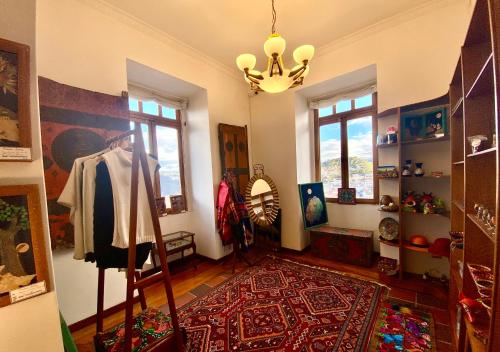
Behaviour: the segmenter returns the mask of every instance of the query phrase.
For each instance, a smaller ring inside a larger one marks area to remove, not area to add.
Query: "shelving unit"
[[[441,214],[429,214],[406,212],[402,210],[401,200],[405,191],[414,190],[419,193],[430,192],[439,197],[444,198],[447,208],[451,208],[451,196],[447,192],[441,193],[441,189],[449,189],[451,178],[451,171],[446,164],[443,168],[443,162],[450,159],[449,149],[450,138],[448,133],[440,137],[406,140],[402,138],[404,131],[402,127],[405,116],[425,114],[444,108],[448,115],[448,97],[444,96],[437,99],[393,109],[378,116],[378,130],[381,134],[390,126],[396,126],[398,143],[379,145],[377,151],[379,165],[395,165],[398,169],[399,176],[388,183],[384,178],[379,178],[379,195],[390,195],[400,206],[399,212],[380,212],[380,218],[391,217],[399,221],[399,237],[398,242],[379,240],[381,256],[397,259],[399,264],[399,276],[387,277],[381,273],[381,279],[393,286],[406,288],[411,287],[416,291],[433,294],[437,298],[445,300],[448,294],[446,286],[441,283],[424,280],[422,274],[436,267],[436,263],[440,264],[439,269],[444,275],[449,272],[448,261],[442,258],[437,259],[430,256],[428,248],[416,248],[408,245],[408,241],[411,235],[424,233],[431,244],[438,237],[447,237],[450,227],[449,212]],[[408,177],[400,176],[406,159],[416,162],[423,162],[426,173],[423,177],[412,176]],[[431,175],[431,171],[442,171],[443,175],[439,178]]]
[[[499,210],[499,153],[494,145],[498,145],[498,126],[499,70],[498,65],[500,32],[497,25],[500,19],[500,2],[496,0],[477,0],[467,34],[455,72],[450,84],[449,97],[452,110],[450,125],[451,137],[451,185],[452,193],[451,224],[452,231],[463,231],[465,235],[463,251],[457,248],[452,251],[450,258],[450,290],[449,303],[452,326],[459,326],[452,330],[458,351],[486,351],[491,352],[500,351],[500,291],[496,283],[500,281],[500,247],[497,247],[498,230],[493,230],[475,215],[474,204],[483,204],[498,220]],[[468,262],[486,265],[492,268],[495,279],[492,301],[492,317],[481,327],[487,330],[489,338],[486,345],[474,335],[474,330],[480,327],[466,320],[463,314],[457,314],[457,305],[460,292],[473,299],[480,297],[467,267]],[[488,139],[486,149],[473,154],[467,137],[484,134]],[[463,263],[463,274],[459,269],[459,262]]]

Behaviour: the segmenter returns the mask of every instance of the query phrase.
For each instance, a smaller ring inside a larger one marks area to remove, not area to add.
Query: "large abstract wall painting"
[[[105,140],[130,129],[128,103],[127,98],[94,92],[58,83],[39,76],[39,89],[42,144],[46,188],[52,246],[55,249],[74,247],[73,227],[69,219],[69,209],[58,204],[57,201],[65,185],[75,159],[81,157],[95,153],[105,148]]]

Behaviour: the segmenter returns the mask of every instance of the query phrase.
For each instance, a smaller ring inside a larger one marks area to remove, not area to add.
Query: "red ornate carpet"
[[[207,294],[196,299],[178,310],[181,325],[187,329],[189,350],[194,352],[237,351],[272,351],[281,352],[296,351],[300,352],[313,351],[366,351],[374,323],[385,288],[379,284],[286,260],[274,258],[267,258],[259,264],[233,277],[216,287]]]

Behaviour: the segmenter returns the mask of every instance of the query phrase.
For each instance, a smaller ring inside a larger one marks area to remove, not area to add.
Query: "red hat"
[[[447,238],[439,238],[434,241],[434,242],[429,248],[429,252],[434,256],[450,257],[450,248],[451,240]]]

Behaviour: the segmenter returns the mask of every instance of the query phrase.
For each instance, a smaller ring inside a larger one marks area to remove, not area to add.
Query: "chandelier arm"
[[[308,66],[304,65],[299,68],[295,70],[290,72],[288,76],[289,77],[294,77],[294,79],[298,78],[293,76],[301,76],[306,69],[307,67]]]

